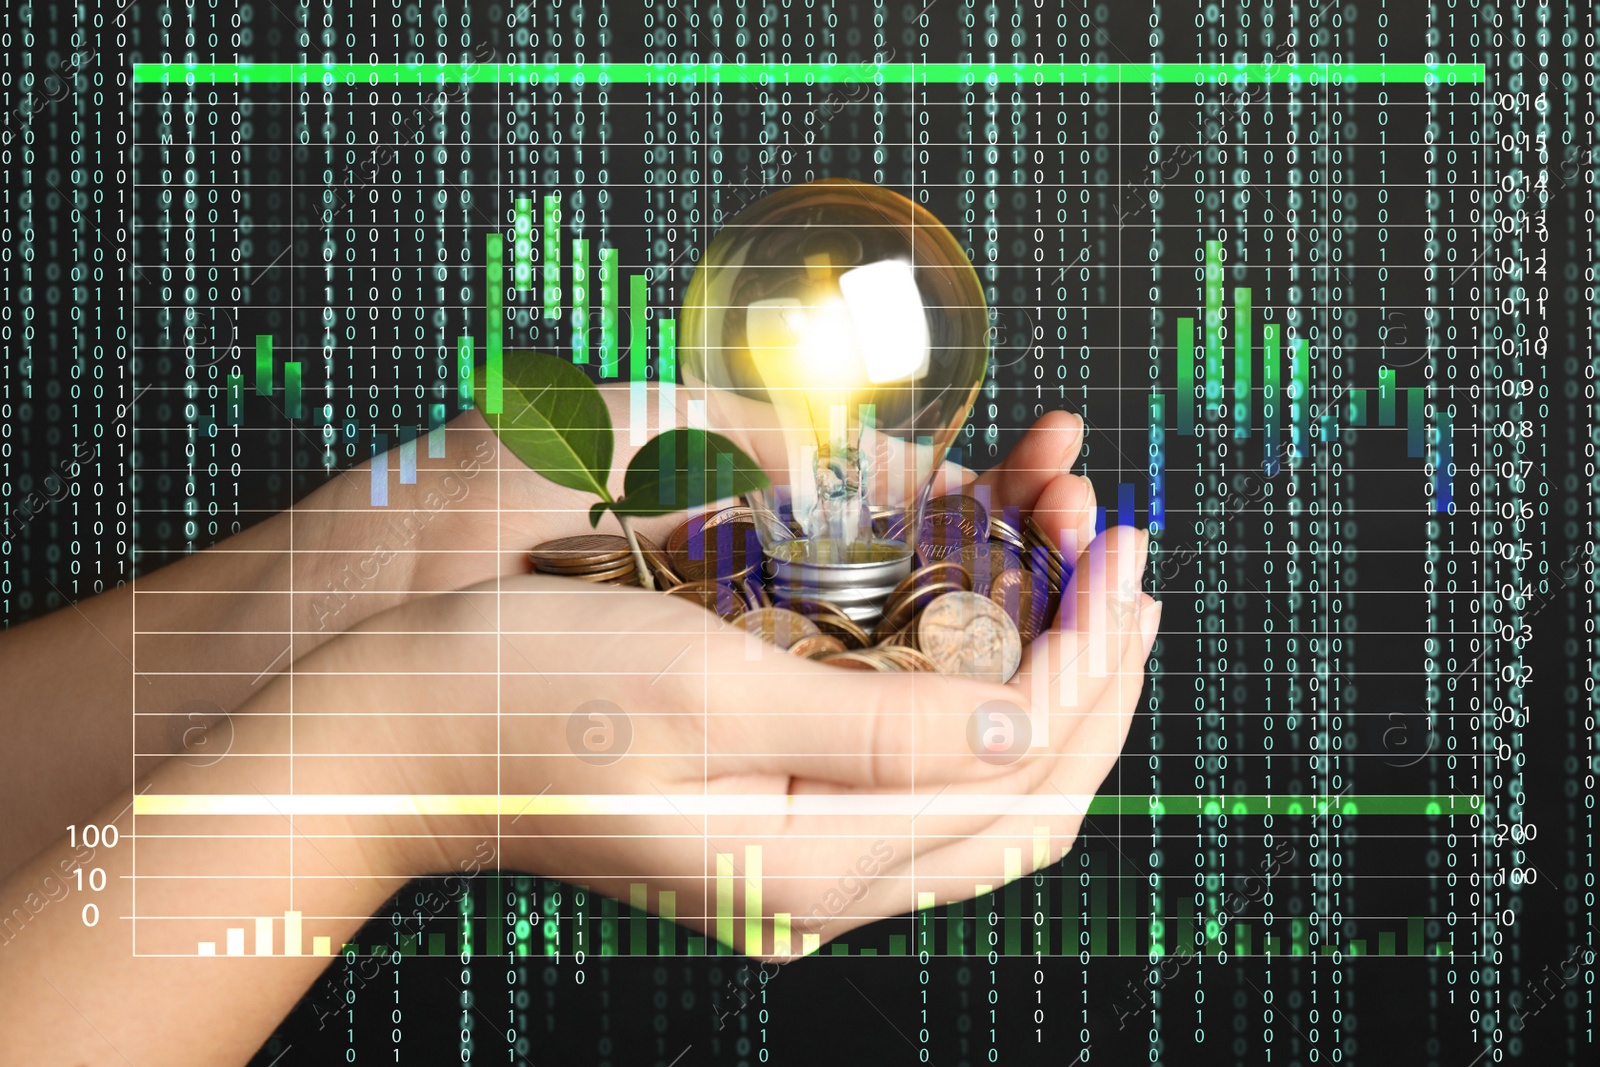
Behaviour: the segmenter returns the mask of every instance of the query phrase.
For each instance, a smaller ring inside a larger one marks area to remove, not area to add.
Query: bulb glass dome
[[[931,483],[984,378],[988,355],[988,314],[979,279],[955,238],[929,212],[886,188],[832,178],[784,189],[751,204],[717,234],[691,282],[679,319],[679,358],[688,388],[704,388],[707,422],[711,429],[746,431],[774,482],[750,501],[761,543],[773,561],[831,567],[909,560]]]

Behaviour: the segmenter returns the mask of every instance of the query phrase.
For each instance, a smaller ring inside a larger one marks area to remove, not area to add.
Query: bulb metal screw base
[[[880,620],[887,597],[901,581],[911,573],[913,551],[900,541],[879,541],[851,546],[850,556],[862,558],[857,562],[819,562],[815,557],[827,557],[829,553],[817,549],[826,542],[797,539],[779,544],[768,550],[766,566],[771,580],[774,599],[781,606],[792,598],[806,598],[824,601],[835,606],[858,625],[869,630]]]

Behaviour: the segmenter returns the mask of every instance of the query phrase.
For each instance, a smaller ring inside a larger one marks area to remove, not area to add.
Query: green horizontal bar
[[[505,63],[135,63],[134,82],[192,84],[347,84],[534,83],[648,84],[701,81],[725,84],[1010,84],[1046,81],[1061,84],[1208,84],[1226,85],[1340,82],[1383,84],[1414,83],[1439,84],[1444,78],[1471,85],[1485,81],[1484,64],[1370,63],[1183,63],[1149,64],[991,62],[897,63],[790,63],[721,61],[710,62],[618,63],[591,62]]]
[[[1472,795],[1349,795],[1334,797],[1315,795],[1271,795],[1211,796],[1169,794],[1155,797],[1132,795],[1104,795],[1095,797],[1088,805],[1090,814],[1149,814],[1182,815],[1218,814],[1237,815],[1308,815],[1332,813],[1346,815],[1425,815],[1482,813],[1483,797]]]

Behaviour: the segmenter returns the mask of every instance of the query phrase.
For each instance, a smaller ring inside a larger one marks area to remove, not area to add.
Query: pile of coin
[[[840,668],[886,672],[928,671],[1007,682],[1018,669],[1022,649],[1052,624],[1070,571],[1058,547],[1032,519],[990,515],[982,503],[972,496],[948,495],[929,501],[915,542],[918,566],[890,593],[876,627],[870,633],[825,599],[791,595],[777,606],[766,576],[754,519],[748,507],[734,506],[690,518],[673,531],[662,548],[641,535],[636,538],[656,588],[664,594],[688,599],[780,649]],[[626,538],[613,535],[587,535],[544,542],[529,553],[536,571],[597,582],[642,585]],[[903,529],[880,531],[882,536],[905,541]]]

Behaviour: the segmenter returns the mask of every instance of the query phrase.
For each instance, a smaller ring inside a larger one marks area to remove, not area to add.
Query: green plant
[[[633,517],[661,515],[768,487],[770,480],[757,463],[725,436],[699,429],[672,429],[651,438],[631,460],[625,472],[622,496],[613,498],[608,488],[615,434],[604,398],[585,373],[558,356],[530,351],[512,351],[504,355],[503,411],[484,417],[510,452],[534,471],[557,484],[599,496],[589,513],[592,527],[597,525],[608,509],[616,515],[631,548],[642,585],[653,590],[654,582],[630,522]],[[482,409],[482,385],[477,392]]]

